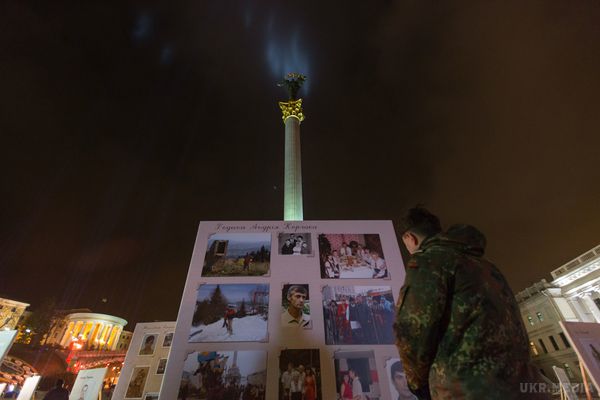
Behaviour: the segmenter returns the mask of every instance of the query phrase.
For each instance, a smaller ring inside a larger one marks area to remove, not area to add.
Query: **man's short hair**
[[[409,231],[422,236],[426,237],[434,236],[442,231],[439,218],[421,206],[416,206],[416,207],[409,209],[405,216],[401,220],[399,226],[401,235]]]
[[[401,373],[404,373],[403,365],[402,364],[400,361],[396,361],[391,367],[391,374],[392,380],[397,372]]]
[[[296,285],[291,285],[288,289],[286,296],[286,298],[289,298],[292,294],[296,292],[308,296],[308,292],[306,288],[304,286]]]
[[[64,384],[64,380],[62,379],[57,379],[55,386],[58,387],[62,387]]]

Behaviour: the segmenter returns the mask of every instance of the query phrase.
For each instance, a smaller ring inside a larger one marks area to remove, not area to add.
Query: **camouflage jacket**
[[[446,233],[427,238],[406,265],[406,282],[401,290],[395,327],[398,348],[403,362],[410,390],[422,398],[445,399],[510,399],[547,398],[542,394],[533,393],[536,387],[527,384],[541,381],[539,374],[530,364],[528,339],[514,295],[504,277],[494,265],[484,258],[485,237],[475,228],[465,225],[454,225]]]

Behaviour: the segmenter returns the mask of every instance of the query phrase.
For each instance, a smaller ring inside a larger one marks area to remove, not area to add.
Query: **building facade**
[[[16,329],[17,326],[21,317],[25,311],[29,304],[5,298],[0,298],[0,329],[11,330]]]
[[[121,334],[117,343],[116,350],[118,351],[122,351],[127,352],[128,349],[134,332],[123,330]]]
[[[50,331],[44,339],[43,344],[59,346],[65,348],[69,348],[73,346],[78,350],[103,350],[112,351],[116,350],[120,338],[127,321],[121,318],[109,315],[89,312],[76,312],[72,313],[62,313],[53,321],[53,325]]]
[[[550,283],[544,279],[517,294],[517,298],[523,320],[527,329],[530,341],[530,349],[535,363],[543,374],[556,382],[551,366],[563,368],[572,381],[582,382],[578,358],[574,350],[571,346],[560,326],[559,321],[592,322],[600,323],[600,245],[599,245],[551,272],[553,279]]]

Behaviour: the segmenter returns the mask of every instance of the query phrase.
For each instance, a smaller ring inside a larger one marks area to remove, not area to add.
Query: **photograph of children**
[[[381,396],[381,392],[379,384],[377,370],[374,353],[371,349],[363,351],[338,351],[334,353],[334,361],[336,376],[336,388],[340,400],[380,400]]]
[[[165,347],[170,347],[172,343],[173,336],[174,332],[170,332],[166,334],[163,340],[163,342],[162,346]]]
[[[142,398],[144,388],[149,371],[150,366],[144,366],[142,367],[135,367],[133,370],[130,382],[126,391],[125,398],[129,398],[131,399],[138,398]]]
[[[160,374],[158,375],[164,374],[166,367],[167,359],[165,358],[161,358],[159,361],[156,372],[156,374]]]
[[[403,366],[401,360],[398,358],[388,359],[386,363],[386,370],[388,378],[392,400],[417,400],[417,397],[412,394],[409,390]]]
[[[203,342],[219,342],[228,341],[237,342],[246,341],[261,342],[267,340],[267,330],[269,295],[269,284],[203,284],[198,287],[195,310],[188,341],[192,343]]]
[[[281,322],[281,326],[285,328],[293,328],[312,329],[312,322],[310,316],[309,293],[309,284],[284,284],[282,290],[282,299]]]
[[[311,233],[279,233],[278,238],[278,247],[280,255],[309,255],[313,254],[312,248]]]
[[[319,349],[289,349],[281,351],[279,361],[279,400],[322,400],[321,391],[321,375],[319,353]]]
[[[212,352],[194,352],[188,355],[184,363],[181,383],[178,396],[178,400],[228,400],[232,399],[257,400],[265,400],[267,353],[263,351],[214,351]]]
[[[157,393],[147,393],[144,398],[144,400],[158,400],[159,396],[159,394]]]
[[[146,334],[143,339],[141,347],[139,351],[139,355],[150,355],[154,354],[154,352],[158,336],[158,334]]]
[[[225,234],[214,234],[209,237],[207,247],[202,273],[202,276],[209,277],[257,276],[261,276],[268,275],[270,271],[271,233],[227,233]]]
[[[379,235],[377,234],[319,234],[318,241],[320,258],[321,274],[322,278],[336,279],[357,278],[374,278],[379,279],[388,278],[388,271],[383,252]]]
[[[393,329],[394,317],[396,312],[391,287],[387,286],[324,286],[323,291],[323,303],[325,338],[328,345],[341,344],[395,344]]]

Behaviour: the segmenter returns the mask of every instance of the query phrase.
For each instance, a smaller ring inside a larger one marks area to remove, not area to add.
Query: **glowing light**
[[[291,71],[297,71],[305,75],[311,76],[307,52],[300,44],[300,35],[297,29],[289,38],[277,37],[269,37],[266,50],[267,59],[271,69],[274,78],[279,79]],[[310,82],[306,81],[303,86],[302,90],[304,95],[308,95],[310,87]]]

